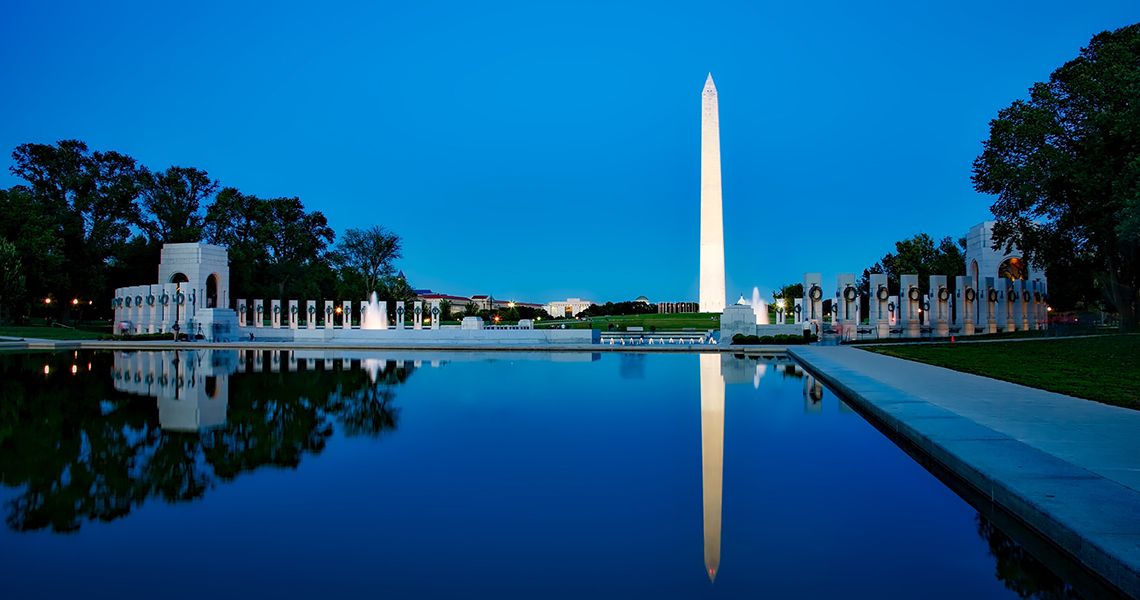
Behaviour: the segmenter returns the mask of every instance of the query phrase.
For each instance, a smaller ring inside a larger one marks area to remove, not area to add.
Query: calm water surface
[[[795,365],[718,355],[377,353],[337,354],[198,350],[173,353],[0,354],[0,556],[3,597],[320,597],[333,594],[399,597],[1029,597],[1072,597],[1076,591]]]

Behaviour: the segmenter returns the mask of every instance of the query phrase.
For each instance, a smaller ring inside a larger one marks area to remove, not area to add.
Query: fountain
[[[388,326],[386,310],[382,312],[376,292],[372,292],[368,301],[362,307],[360,328],[366,330],[386,330]]]
[[[760,294],[758,287],[754,287],[752,294],[752,299],[750,305],[754,310],[757,325],[766,325],[770,324],[768,313],[768,304],[762,300]]]

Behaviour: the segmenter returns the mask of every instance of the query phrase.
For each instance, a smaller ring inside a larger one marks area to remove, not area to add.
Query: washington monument
[[[722,313],[726,302],[722,209],[722,200],[718,105],[717,91],[710,72],[702,92],[701,166],[700,262],[699,312]]]

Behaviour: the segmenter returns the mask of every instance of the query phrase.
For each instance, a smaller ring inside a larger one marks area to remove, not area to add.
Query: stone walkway
[[[791,347],[787,351],[829,385],[1024,522],[1132,596],[1140,597],[1140,412],[924,364],[881,355],[851,347]]]

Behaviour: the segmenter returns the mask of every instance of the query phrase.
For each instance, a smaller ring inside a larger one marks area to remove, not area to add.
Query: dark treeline
[[[340,244],[321,211],[308,211],[298,197],[260,198],[220,184],[199,168],[174,166],[157,172],[116,151],[91,151],[83,141],[66,140],[53,144],[22,144],[13,151],[11,172],[25,182],[0,192],[0,321],[36,318],[93,318],[110,316],[109,300],[116,287],[155,283],[161,247],[164,243],[207,242],[228,248],[233,295],[254,298],[365,298],[373,289],[385,300],[409,300],[414,297],[410,284],[394,272],[393,262],[402,256],[400,238],[379,226],[347,230]]]

